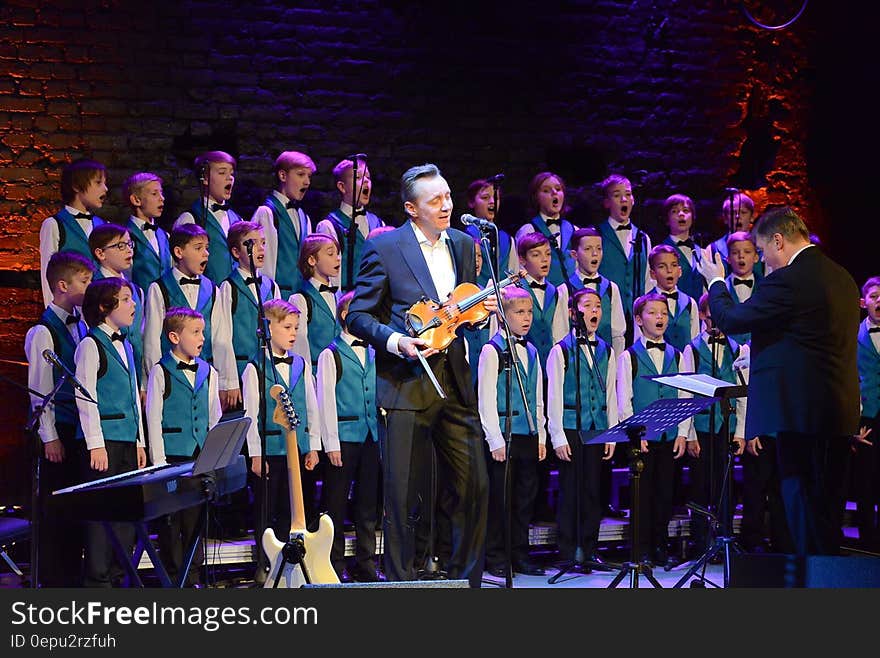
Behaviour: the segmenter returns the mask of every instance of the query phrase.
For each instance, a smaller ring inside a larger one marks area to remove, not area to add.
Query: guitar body
[[[276,384],[268,391],[276,403],[272,420],[286,428],[286,444],[291,522],[289,538],[302,538],[304,550],[303,561],[309,577],[308,582],[314,584],[338,584],[339,579],[329,559],[335,531],[332,520],[328,515],[321,515],[317,532],[308,532],[306,526],[299,462],[299,450],[297,445],[295,429],[299,421],[287,390],[282,386]],[[287,541],[278,540],[272,528],[266,528],[262,536],[262,546],[271,566],[263,588],[274,588],[283,561],[284,566],[276,587],[290,588],[303,586],[307,582],[298,563],[284,560],[283,551]]]
[[[330,562],[330,555],[334,534],[333,520],[327,515],[321,515],[318,530],[313,533],[306,530],[299,531],[294,534],[302,538],[305,548],[303,560],[311,583],[339,583],[338,577]],[[269,560],[269,573],[263,588],[273,588],[283,559],[282,552],[286,542],[277,538],[272,528],[267,528],[262,537],[262,546]],[[286,561],[277,588],[300,588],[307,583],[299,565]]]

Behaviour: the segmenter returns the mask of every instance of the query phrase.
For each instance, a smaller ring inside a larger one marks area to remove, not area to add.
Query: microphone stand
[[[260,574],[266,571],[266,556],[260,545],[260,538],[268,525],[268,465],[266,451],[267,405],[266,397],[268,393],[265,389],[265,376],[267,365],[267,351],[270,347],[270,333],[269,324],[264,311],[253,253],[253,242],[246,244],[258,313],[257,329],[256,333],[260,357],[256,363],[260,394],[259,399],[259,411],[260,425],[259,429],[261,452],[260,492],[263,503],[260,510],[259,526],[260,531],[257,535],[257,573]],[[273,366],[272,371],[274,383],[279,384],[276,371]]]
[[[358,158],[356,154],[354,157],[350,158],[353,164],[352,169],[352,195],[351,202],[352,214],[350,227],[346,236],[347,240],[346,251],[346,263],[347,267],[346,274],[346,280],[343,286],[345,292],[352,290],[354,286],[353,282],[354,278],[353,267],[354,269],[354,254],[356,242],[356,231],[358,231],[356,220],[357,203],[360,197],[360,192],[358,188],[357,174],[358,170]]]
[[[499,209],[501,180],[496,176],[493,182],[493,202],[495,210],[495,216],[493,222],[497,227]],[[489,253],[494,257],[494,270],[493,275],[501,270],[500,253],[501,249],[500,240],[500,235],[496,227],[495,234],[495,244],[496,242],[494,253],[490,251]],[[514,248],[512,244],[510,248]]]
[[[630,220],[636,231],[636,235],[632,243],[632,255],[634,271],[631,287],[632,303],[644,292],[640,291],[645,279],[641,271],[642,263],[642,253],[645,246],[646,234],[641,229]],[[635,323],[632,314],[632,307],[624,310],[628,315],[630,320],[627,327],[627,332],[630,336],[629,343],[634,340]]]
[[[506,385],[506,408],[507,414],[505,424],[505,462],[503,496],[503,507],[505,518],[504,529],[505,559],[505,588],[513,588],[511,525],[512,510],[511,491],[511,452],[512,430],[511,389],[511,369],[515,374],[529,429],[529,436],[534,438],[538,436],[535,420],[529,407],[520,367],[512,368],[513,363],[518,363],[508,323],[503,308],[496,269],[490,257],[488,263],[490,274],[498,304],[498,312],[506,343],[506,350],[503,356]],[[497,243],[498,236],[496,224],[486,222],[478,225],[481,235],[481,245],[489,254],[490,244],[488,233],[490,229],[495,231]]]

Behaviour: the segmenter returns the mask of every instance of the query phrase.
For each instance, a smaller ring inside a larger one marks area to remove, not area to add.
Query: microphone
[[[505,179],[505,175],[503,173],[499,173],[485,179],[487,182],[495,184],[501,182]]]
[[[56,353],[47,348],[43,350],[42,355],[46,362],[60,369],[64,372],[75,389],[91,402],[96,403],[92,397],[82,384],[77,379],[74,375],[60,359]]]
[[[737,194],[739,191],[739,189],[734,187],[727,187],[723,190],[728,194]]]
[[[253,248],[255,241],[254,239],[245,239],[242,244],[247,248],[249,249],[249,250]]]
[[[461,214],[460,220],[464,226],[476,226],[478,227],[491,226],[494,224],[488,220],[474,216],[470,214]]]
[[[353,162],[356,160],[364,160],[364,162],[367,158],[367,154],[363,153],[356,153],[358,154],[354,154],[347,156],[346,160],[347,159]]]

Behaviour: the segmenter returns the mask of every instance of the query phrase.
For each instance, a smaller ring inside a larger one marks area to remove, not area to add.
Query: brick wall
[[[451,181],[458,211],[464,211],[463,189],[472,178],[506,172],[501,222],[514,228],[529,216],[523,196],[529,176],[548,168],[566,176],[574,218],[583,223],[603,218],[591,186],[612,170],[631,174],[640,202],[636,216],[648,231],[662,237],[656,209],[668,193],[685,192],[697,200],[698,228],[714,237],[722,232],[715,219],[725,185],[753,190],[761,200],[786,200],[803,209],[820,235],[827,229],[824,215],[809,210],[814,199],[807,183],[810,106],[815,87],[809,75],[816,20],[809,13],[790,30],[770,33],[749,25],[734,3],[600,1],[577,9],[554,10],[545,3],[473,3],[466,7],[366,0],[301,2],[293,9],[280,2],[212,0],[162,2],[6,0],[0,10],[0,282],[0,358],[21,360],[23,333],[39,314],[37,281],[39,225],[57,206],[60,169],[70,159],[87,155],[107,164],[111,194],[102,216],[118,221],[126,216],[118,186],[135,170],[153,170],[165,179],[167,223],[196,197],[191,161],[198,151],[218,148],[233,153],[239,160],[233,206],[249,217],[271,183],[271,162],[281,149],[305,150],[320,168],[306,202],[315,220],[336,205],[330,172],[335,162],[354,150],[370,154],[376,212],[394,224],[402,220],[396,182],[406,166],[435,161]],[[0,464],[17,463],[24,412],[16,403],[0,410],[7,432],[0,439]],[[24,368],[6,363],[13,379],[24,382]],[[4,384],[16,401],[24,396]]]

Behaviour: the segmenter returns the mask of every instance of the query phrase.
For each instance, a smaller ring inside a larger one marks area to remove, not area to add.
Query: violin
[[[412,336],[424,339],[432,349],[443,350],[456,338],[456,330],[463,324],[474,325],[482,322],[490,315],[483,302],[486,298],[494,293],[494,287],[482,289],[472,283],[465,282],[458,285],[449,295],[446,301],[441,304],[425,297],[411,306],[406,313],[405,322],[407,329]],[[499,289],[509,286],[525,276],[525,272],[521,271],[516,274],[510,275],[498,284]]]

